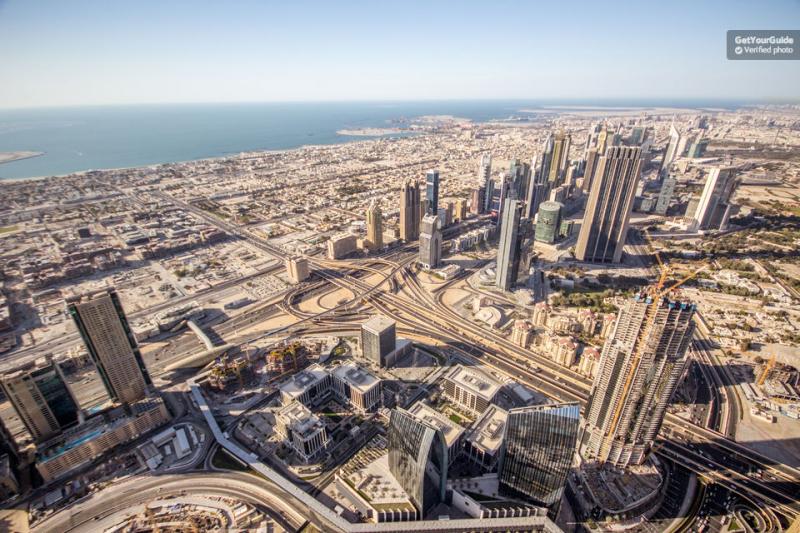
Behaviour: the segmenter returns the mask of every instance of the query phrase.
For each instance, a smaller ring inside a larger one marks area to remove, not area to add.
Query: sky
[[[800,0],[728,1],[526,1],[372,0],[214,1],[0,0],[0,108],[181,102],[515,99],[601,100],[606,99],[712,99],[746,101],[800,101],[800,61],[727,61],[725,39],[727,29],[795,29],[800,27]]]

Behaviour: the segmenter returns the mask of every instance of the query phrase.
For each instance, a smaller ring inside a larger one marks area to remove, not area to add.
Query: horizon
[[[632,1],[613,6],[579,2],[540,5],[508,0],[487,6],[479,2],[441,3],[406,2],[400,5],[353,2],[332,4],[306,0],[289,5],[248,1],[227,6],[209,2],[160,4],[150,1],[112,7],[90,0],[66,4],[50,0],[35,3],[0,0],[0,65],[8,81],[0,87],[3,109],[110,105],[217,103],[486,100],[683,99],[714,99],[771,102],[797,101],[796,87],[800,85],[800,69],[786,61],[729,61],[725,52],[726,30],[745,28],[779,28],[800,15],[800,5],[790,0],[776,0],[766,5],[743,2],[679,2],[653,16],[648,7]]]

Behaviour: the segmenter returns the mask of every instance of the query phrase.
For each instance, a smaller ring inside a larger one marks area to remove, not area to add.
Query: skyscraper
[[[655,214],[664,215],[666,214],[672,198],[677,181],[675,178],[667,177],[662,182],[661,189],[657,198],[655,209]]]
[[[446,487],[448,459],[446,440],[441,430],[406,411],[398,408],[391,411],[388,430],[389,466],[390,471],[408,495],[420,514],[424,516],[432,507],[444,500]]]
[[[400,197],[400,214],[399,214],[400,238],[407,243],[415,240],[419,237],[420,215],[420,190],[419,183],[415,180],[408,179],[401,188]]]
[[[427,202],[427,209],[426,214],[437,215],[439,206],[438,204],[439,196],[439,170],[429,170],[426,174],[426,194],[425,198]]]
[[[626,301],[619,314],[613,332],[604,344],[597,373],[594,380],[587,409],[587,429],[589,440],[584,452],[585,456],[620,466],[643,463],[663,422],[667,405],[679,381],[687,361],[686,353],[690,343],[694,327],[692,319],[695,308],[693,304],[675,301],[661,296],[654,301],[652,295],[640,294]]]
[[[490,213],[492,209],[493,205],[494,198],[495,184],[493,179],[489,179],[486,183],[484,194],[484,198],[483,213]]]
[[[500,491],[510,496],[521,497],[532,500],[535,505],[556,506],[560,502],[575,451],[580,419],[580,408],[578,402],[571,403],[540,405],[511,409],[508,414],[498,475]]]
[[[470,203],[470,212],[475,215],[479,215],[484,212],[485,196],[485,187],[479,187],[471,190]]]
[[[679,156],[679,146],[682,141],[682,139],[680,134],[673,124],[670,126],[669,141],[662,160],[659,173],[662,177],[668,174],[670,166],[675,159]]]
[[[433,269],[438,267],[441,260],[441,251],[442,237],[439,218],[433,215],[425,215],[422,220],[419,241],[419,262],[425,268]]]
[[[519,269],[521,241],[519,229],[521,213],[521,207],[518,200],[513,195],[504,203],[506,204],[501,214],[500,237],[498,246],[496,276],[496,287],[507,291],[515,284]]]
[[[384,316],[379,315],[372,318],[366,322],[361,327],[361,337],[362,353],[363,357],[381,367],[386,366],[386,356],[396,349],[396,325],[394,321]]]
[[[725,229],[734,208],[730,201],[738,185],[737,172],[735,167],[712,168],[706,180],[700,200],[693,217],[694,221],[693,225],[694,229],[709,230]]]
[[[530,178],[527,183],[527,189],[525,192],[525,204],[523,212],[523,217],[529,219],[533,219],[538,211],[540,204],[546,199],[548,192],[548,184],[546,177],[542,177],[541,168],[537,168],[537,161],[534,156],[531,163],[531,173]]]
[[[497,223],[499,223],[503,212],[505,203],[510,193],[513,189],[512,184],[512,180],[509,174],[501,173],[501,181],[499,193],[499,197],[497,214],[498,216]]]
[[[486,187],[488,182],[491,180],[491,171],[492,159],[490,153],[484,153],[481,158],[478,173],[478,186]]]
[[[567,167],[571,139],[570,135],[558,131],[553,140],[551,158],[548,175],[548,181],[551,185],[551,187],[560,185]]]
[[[42,442],[58,434],[64,429],[77,423],[79,419],[79,407],[58,366],[51,358],[26,365],[0,377],[0,385],[21,420],[36,442]]]
[[[68,299],[67,304],[68,312],[73,319],[109,395],[114,400],[124,403],[133,403],[146,397],[148,385],[152,384],[151,380],[116,292],[113,288],[99,291]]]
[[[367,239],[368,243],[368,247],[372,250],[380,250],[383,246],[382,214],[379,204],[373,199],[366,212]]]
[[[623,251],[632,207],[640,172],[641,160],[641,149],[637,147],[610,147],[599,160],[596,174],[590,191],[584,218],[576,245],[576,258],[581,261],[596,262],[619,262]]]
[[[535,240],[539,242],[549,243],[550,244],[554,243],[559,232],[560,227],[563,204],[556,202],[547,201],[542,203],[540,206],[535,229]]]

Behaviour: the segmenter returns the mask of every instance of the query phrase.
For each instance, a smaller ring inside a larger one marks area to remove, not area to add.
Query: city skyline
[[[634,2],[612,7],[588,2],[537,5],[508,1],[487,8],[482,3],[386,4],[301,2],[289,5],[248,2],[232,6],[140,3],[101,10],[92,0],[77,4],[6,2],[0,5],[0,64],[10,82],[0,87],[0,99],[5,107],[156,103],[481,99],[710,99],[759,101],[796,101],[800,74],[790,61],[728,61],[725,55],[725,31],[735,28],[782,28],[800,12],[796,3],[776,0],[763,9],[744,3],[709,2],[698,5],[683,1],[653,18],[647,6]],[[514,41],[476,37],[504,24],[510,15],[521,20],[543,20],[563,12],[570,12],[571,22],[557,27],[541,24],[536,32],[523,32]],[[668,81],[679,76],[683,82],[678,86]],[[594,80],[587,91],[585,79]]]

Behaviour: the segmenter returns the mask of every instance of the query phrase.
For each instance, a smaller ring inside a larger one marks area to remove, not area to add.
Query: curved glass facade
[[[401,409],[396,409],[391,412],[388,431],[389,463],[390,471],[403,488],[422,516],[432,507],[444,499],[446,486],[448,457],[446,441],[441,431]]]
[[[500,490],[508,496],[528,498],[538,505],[551,506],[560,502],[575,450],[580,417],[580,410],[577,402],[563,404],[539,405],[509,410],[504,439],[504,449],[499,468]]]

